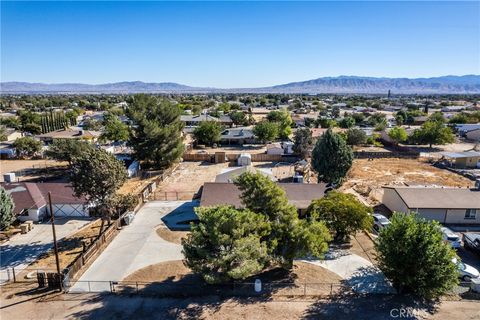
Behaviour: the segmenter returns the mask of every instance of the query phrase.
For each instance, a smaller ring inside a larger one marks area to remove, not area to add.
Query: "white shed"
[[[247,153],[242,153],[237,160],[237,164],[240,166],[247,166],[251,165],[251,155]]]

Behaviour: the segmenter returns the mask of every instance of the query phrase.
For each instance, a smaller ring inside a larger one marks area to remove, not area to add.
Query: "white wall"
[[[457,224],[479,224],[480,226],[480,209],[477,209],[476,218],[477,219],[465,219],[465,217],[466,209],[449,209],[447,213],[447,219],[446,223]]]
[[[405,203],[403,201],[398,194],[394,189],[384,188],[384,194],[383,192],[382,202],[386,207],[392,211],[405,212],[406,214],[409,210]]]

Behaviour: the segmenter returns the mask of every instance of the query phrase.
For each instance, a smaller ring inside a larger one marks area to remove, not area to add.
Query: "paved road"
[[[0,269],[15,267],[15,271],[20,271],[36,260],[39,255],[50,250],[53,246],[52,228],[48,222],[43,224],[35,224],[33,230],[25,234],[18,234],[14,236],[8,241],[0,246]],[[93,220],[92,219],[72,218],[56,218],[56,225],[57,241],[73,234],[81,228]],[[0,270],[0,280],[7,280],[6,271]]]
[[[81,277],[70,290],[71,292],[88,291],[109,291],[109,284],[102,281],[120,281],[130,274],[137,270],[160,262],[183,259],[182,249],[181,245],[175,244],[164,240],[157,235],[156,230],[160,225],[164,225],[162,218],[166,216],[174,217],[179,214],[183,216],[188,211],[193,212],[193,208],[198,205],[198,202],[191,201],[187,202],[183,201],[151,201],[144,205],[140,210],[131,224],[123,229]]]

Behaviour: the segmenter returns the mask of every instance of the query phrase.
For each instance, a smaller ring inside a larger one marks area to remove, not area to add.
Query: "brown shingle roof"
[[[424,208],[433,209],[480,209],[480,191],[478,190],[455,188],[439,188],[417,187],[383,187],[385,188],[394,189],[410,209]]]
[[[1,185],[13,198],[15,205],[14,213],[19,214],[25,209],[36,208],[40,208],[46,205],[48,200],[48,192],[51,192],[52,196],[52,204],[82,204],[86,203],[85,198],[78,198],[74,196],[72,187],[66,183],[35,183],[22,182],[18,183],[1,183]]]
[[[202,194],[200,206],[212,206],[224,204],[231,205],[237,208],[242,208],[243,206],[240,199],[240,192],[236,185],[232,183],[218,183],[208,182],[204,184]],[[289,203],[300,209],[306,209],[310,204],[312,200],[318,199],[324,197],[325,188],[325,184],[312,184],[290,183],[278,183],[279,186],[286,192]]]

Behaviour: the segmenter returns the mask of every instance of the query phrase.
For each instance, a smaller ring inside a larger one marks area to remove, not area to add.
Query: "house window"
[[[465,219],[476,219],[476,209],[467,209],[465,215]]]

